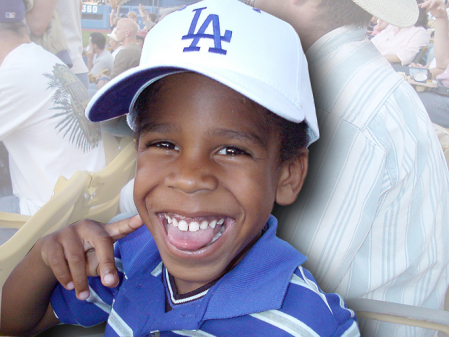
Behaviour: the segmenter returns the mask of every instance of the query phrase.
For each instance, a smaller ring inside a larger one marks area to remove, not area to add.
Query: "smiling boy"
[[[319,137],[306,63],[298,37],[289,25],[265,13],[234,0],[206,0],[186,7],[168,16],[154,27],[148,35],[139,67],[122,74],[102,88],[90,103],[86,113],[91,120],[98,121],[116,117],[129,110],[128,123],[135,132],[137,159],[134,199],[140,216],[117,223],[104,225],[88,221],[80,222],[40,240],[13,273],[3,288],[2,313],[2,331],[10,333],[36,333],[60,322],[88,326],[107,321],[106,336],[287,336],[359,336],[354,312],[346,308],[340,295],[321,293],[311,274],[300,266],[306,258],[275,235],[277,223],[270,213],[274,203],[289,204],[295,200],[306,176],[308,159],[307,146]]]

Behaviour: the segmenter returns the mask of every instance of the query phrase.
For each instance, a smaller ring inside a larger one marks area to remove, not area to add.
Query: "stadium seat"
[[[362,318],[399,324],[437,330],[449,335],[449,312],[445,311],[394,303],[362,298],[355,299],[347,299],[346,302],[349,308],[355,311],[358,318]]]
[[[448,166],[449,168],[449,129],[443,128],[442,126],[435,124],[433,124],[435,130],[438,137],[444,153]]]
[[[73,213],[70,221],[75,222],[84,219],[90,219],[106,223],[119,212],[119,199],[121,190],[129,180],[133,178],[135,174],[136,156],[134,143],[131,138],[124,136],[119,143],[119,152],[111,162],[103,169],[97,172],[91,173],[91,180],[87,190],[88,197],[84,200],[84,207]]]
[[[61,176],[55,187],[55,195],[40,209],[32,216],[27,219],[21,226],[19,222],[14,223],[18,231],[8,240],[0,246],[0,287],[2,287],[7,278],[16,265],[20,262],[40,237],[64,227],[70,223],[69,220],[72,214],[77,208],[82,207],[84,195],[91,178],[87,172],[77,172],[68,180]],[[10,214],[6,213],[0,212],[0,218],[7,219]],[[2,226],[8,226],[5,220]]]

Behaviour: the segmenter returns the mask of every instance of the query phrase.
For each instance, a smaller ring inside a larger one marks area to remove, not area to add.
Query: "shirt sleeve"
[[[401,61],[402,65],[407,65],[411,63],[421,48],[429,45],[430,41],[430,37],[425,29],[417,29],[410,37],[407,43],[401,46],[397,50],[396,54]]]
[[[289,316],[293,317],[298,321],[303,323],[313,330],[315,336],[360,336],[357,320],[355,312],[348,308],[340,295],[333,293],[326,293],[321,290],[310,272],[300,266],[295,271],[291,279],[283,305],[280,311]]]

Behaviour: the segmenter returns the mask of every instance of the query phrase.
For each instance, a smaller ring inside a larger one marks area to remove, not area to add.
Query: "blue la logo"
[[[212,39],[214,42],[214,47],[209,48],[209,52],[221,54],[226,55],[227,51],[222,48],[222,41],[229,43],[231,39],[232,35],[232,31],[226,30],[224,35],[221,37],[221,32],[219,20],[219,16],[215,14],[210,14],[205,20],[195,35],[195,30],[197,26],[201,13],[206,7],[194,9],[195,14],[189,29],[188,34],[182,37],[183,40],[192,39],[192,42],[190,46],[183,49],[184,52],[195,51],[199,51],[200,47],[197,46],[201,38],[202,39]],[[213,35],[204,33],[211,23],[213,30]]]

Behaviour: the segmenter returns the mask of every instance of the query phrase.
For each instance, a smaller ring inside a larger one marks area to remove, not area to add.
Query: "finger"
[[[128,235],[136,230],[142,226],[143,222],[139,215],[135,215],[135,216],[116,222],[104,225],[104,228],[108,234],[112,237],[114,241],[116,241]]]
[[[85,252],[83,243],[80,237],[73,230],[73,235],[69,236],[65,236],[63,239],[63,244],[65,256],[67,260],[74,288],[78,299],[83,300],[87,299],[89,296],[89,289],[87,277]]]
[[[119,279],[115,263],[114,249],[113,245],[114,241],[104,229],[103,231],[94,237],[91,241],[91,243],[95,250],[94,254],[88,254],[87,257],[88,261],[92,260],[96,262],[89,263],[90,266],[96,266],[95,274],[101,277],[102,285],[109,287],[114,287],[119,283]]]
[[[61,285],[68,290],[74,289],[74,286],[63,248],[59,241],[49,239],[45,238],[42,244],[41,255],[43,260],[51,269],[56,278]]]

